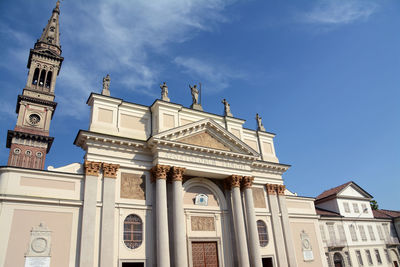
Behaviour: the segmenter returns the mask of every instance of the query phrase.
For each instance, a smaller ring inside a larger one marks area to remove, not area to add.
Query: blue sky
[[[104,1],[85,0],[81,1],[62,1],[61,6],[61,43],[65,59],[56,86],[56,99],[58,106],[52,122],[51,133],[55,140],[46,165],[60,166],[83,160],[83,151],[72,144],[79,129],[87,129],[89,110],[85,103],[90,92],[101,92],[102,77],[109,73],[111,77],[111,94],[127,101],[149,105],[160,95],[159,83],[167,81],[171,101],[188,106],[192,103],[188,83],[203,82],[203,107],[207,112],[223,114],[222,97],[227,99],[235,116],[247,120],[245,127],[256,128],[255,114],[260,113],[267,131],[276,133],[275,148],[280,161],[293,166],[284,176],[286,186],[300,195],[315,196],[327,189],[352,180],[374,196],[381,208],[398,209],[400,136],[399,102],[400,98],[400,15],[400,2],[395,0],[370,1],[366,0],[316,0],[302,1],[232,0]],[[26,82],[27,73],[26,64],[29,52],[48,20],[56,1],[2,0],[0,4],[0,78],[2,86],[0,105],[0,145],[2,149],[0,163],[5,166],[9,151],[5,148],[6,132],[14,127],[16,120],[15,103]]]

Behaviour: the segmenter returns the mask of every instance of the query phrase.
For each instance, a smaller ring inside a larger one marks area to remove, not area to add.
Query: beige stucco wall
[[[39,210],[37,205],[33,211],[31,206],[18,205],[12,212],[12,218],[10,221],[10,227],[7,251],[4,266],[23,267],[25,263],[24,255],[27,251],[30,240],[30,232],[33,227],[43,223],[52,231],[51,238],[52,242],[51,249],[51,267],[67,267],[75,265],[77,222],[78,218],[77,213],[78,209],[60,208],[55,211],[50,207],[42,206]]]

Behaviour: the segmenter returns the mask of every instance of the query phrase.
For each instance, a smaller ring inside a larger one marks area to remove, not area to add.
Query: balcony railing
[[[323,241],[325,242],[327,247],[333,247],[338,248],[347,246],[346,245],[346,241],[344,240],[325,240],[327,241]]]

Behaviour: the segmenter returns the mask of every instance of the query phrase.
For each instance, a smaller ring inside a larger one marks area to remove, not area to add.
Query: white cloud
[[[207,83],[207,87],[211,88],[213,92],[217,92],[229,87],[230,82],[235,79],[242,79],[246,76],[242,73],[231,69],[229,67],[214,63],[206,62],[202,60],[195,58],[190,57],[188,58],[181,57],[177,57],[173,60],[178,66],[182,67],[184,72],[189,74],[190,76],[195,77],[204,83]]]
[[[311,23],[321,24],[326,25],[333,25],[348,24],[360,20],[364,20],[369,18],[372,14],[376,12],[377,8],[377,4],[373,2],[366,0],[320,0],[314,6],[311,11],[306,13],[301,16],[301,18],[304,22]]]
[[[0,114],[2,114],[1,118],[4,119],[15,119],[17,118],[17,114],[15,112],[15,105],[13,105],[9,102],[4,101],[0,101]]]
[[[70,111],[69,115],[79,116],[80,110],[87,107],[80,101],[70,99],[70,92],[88,93],[94,81],[81,73],[111,73],[112,82],[111,88],[121,88],[141,93],[153,97],[158,96],[158,84],[161,79],[160,74],[163,68],[161,62],[154,63],[151,58],[154,54],[167,55],[171,44],[184,42],[192,38],[202,31],[213,31],[218,24],[228,21],[221,13],[227,5],[231,4],[235,0],[141,0],[135,1],[107,0],[99,1],[84,1],[78,5],[68,6],[67,2],[62,4],[66,6],[61,8],[61,39],[64,49],[74,50],[74,58],[68,57],[68,64],[63,65],[60,79],[67,81],[68,90],[62,90],[61,95],[57,94],[57,98],[60,102],[69,101],[74,101],[78,108]],[[226,87],[224,78],[213,77],[209,76],[223,88]],[[99,80],[101,86],[101,77],[92,77]],[[101,88],[94,91],[100,92]],[[86,89],[80,89],[83,85]],[[118,76],[115,80],[113,76]]]

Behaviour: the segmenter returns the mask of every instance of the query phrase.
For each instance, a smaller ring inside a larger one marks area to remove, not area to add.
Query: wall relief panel
[[[134,199],[145,200],[145,183],[146,177],[147,176],[143,175],[128,173],[121,173],[121,185],[120,196],[121,198]]]
[[[193,216],[192,216],[191,219],[191,227],[192,231],[215,231],[215,226],[214,217]]]

